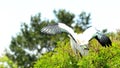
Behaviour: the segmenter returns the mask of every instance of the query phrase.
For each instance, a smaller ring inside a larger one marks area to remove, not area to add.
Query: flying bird
[[[89,50],[88,46],[90,39],[91,41],[94,37],[103,47],[109,46],[107,47],[112,46],[112,43],[110,39],[108,38],[110,37],[108,37],[104,34],[95,28],[94,27],[90,27],[83,32],[84,33],[78,33],[80,34],[75,33],[73,29],[65,24],[63,23],[56,23],[54,24],[53,24],[43,27],[41,30],[42,33],[51,34],[56,35],[54,34],[63,33],[61,32],[67,33],[69,38],[70,38],[70,41],[71,47],[75,54],[79,52],[79,53],[81,57],[87,55]]]

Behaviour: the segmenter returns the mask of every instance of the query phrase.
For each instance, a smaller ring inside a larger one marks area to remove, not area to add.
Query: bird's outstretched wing
[[[73,29],[66,25],[62,23],[57,23],[53,24],[43,27],[41,30],[42,33],[51,34],[57,34],[63,32],[69,33],[70,34],[74,33]]]
[[[49,25],[42,28],[41,31],[42,33],[51,34],[55,34],[63,32],[62,31],[60,27],[59,28],[58,24],[51,24],[53,25]]]
[[[107,45],[108,47],[113,45],[112,44],[112,43],[109,37],[108,37],[100,31],[93,27],[91,27],[87,29],[83,32],[83,36],[85,37],[82,37],[86,40],[84,41],[88,41],[89,39],[89,41],[93,39],[94,37],[102,46],[106,47]]]
[[[107,47],[112,46],[112,42],[111,42],[110,38],[103,34],[98,33],[95,37],[95,38],[101,45],[105,47],[107,46],[109,46]]]

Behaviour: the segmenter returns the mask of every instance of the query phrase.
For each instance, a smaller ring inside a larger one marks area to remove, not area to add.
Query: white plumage
[[[82,33],[78,34],[73,31],[73,29],[63,23],[57,23],[55,24],[49,25],[42,28],[41,31],[41,32],[49,34],[55,34],[63,32],[67,33],[70,39],[71,48],[72,48],[75,54],[76,54],[77,51],[79,51],[80,55],[85,56],[83,55],[87,55],[89,50],[88,47],[89,41],[93,38],[95,38],[97,41],[98,39],[98,41],[101,45],[105,47],[108,46],[108,47],[111,46],[111,42],[112,43],[110,39],[105,35],[103,34],[99,31],[92,27],[91,27],[87,29]]]

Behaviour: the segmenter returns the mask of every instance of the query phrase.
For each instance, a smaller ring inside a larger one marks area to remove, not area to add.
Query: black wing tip
[[[41,34],[46,34],[51,35],[55,35],[55,33],[51,33],[47,31],[46,32],[43,28],[41,31]]]
[[[44,29],[45,27],[41,29],[40,32],[41,34],[48,35],[56,35],[53,33],[51,33],[47,31]]]
[[[105,45],[106,43],[106,47],[107,45],[108,47],[112,46],[112,42],[111,42],[110,38],[105,35],[104,36],[104,37],[106,41]]]
[[[103,47],[108,47],[112,46],[112,42],[111,42],[110,38],[105,35],[101,35],[101,37],[99,39],[97,36],[95,37],[98,41]]]
[[[60,28],[58,27],[58,23],[53,23],[55,24],[50,24],[46,26],[41,29],[41,33],[53,35],[58,34],[62,32]]]
[[[100,44],[104,47],[108,47],[112,46],[112,43],[108,43],[110,44],[103,44],[105,45]]]

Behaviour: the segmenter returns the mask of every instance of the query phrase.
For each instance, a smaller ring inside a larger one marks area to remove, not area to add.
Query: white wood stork
[[[112,43],[110,39],[108,38],[110,37],[108,37],[100,32],[100,31],[92,27],[91,27],[87,29],[82,33],[78,34],[73,31],[73,29],[63,23],[58,23],[50,25],[49,25],[42,28],[41,31],[42,32],[48,34],[54,34],[52,35],[64,32],[67,33],[70,38],[71,47],[76,55],[77,52],[78,50],[81,56],[87,55],[89,50],[88,45],[90,40],[94,38],[104,47],[109,46],[107,47],[112,46]]]

